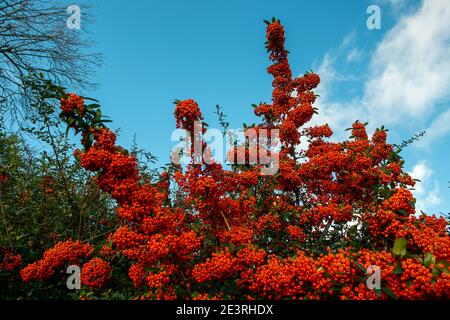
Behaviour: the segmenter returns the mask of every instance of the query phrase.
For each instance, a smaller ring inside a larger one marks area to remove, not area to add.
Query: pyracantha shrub
[[[139,173],[137,158],[116,144],[115,134],[102,123],[97,105],[84,105],[83,99],[73,94],[61,95],[61,116],[70,127],[83,134],[84,150],[78,150],[75,155],[85,169],[96,173],[96,184],[116,201],[120,224],[102,248],[94,250],[90,245],[70,241],[59,244],[45,253],[43,258],[20,271],[24,281],[45,280],[68,263],[78,263],[94,257],[82,266],[82,282],[84,286],[131,292],[138,299],[348,299],[450,299],[450,240],[445,219],[416,213],[415,202],[410,190],[416,182],[402,169],[404,163],[397,150],[387,143],[387,130],[381,128],[369,135],[363,122],[355,122],[350,129],[352,137],[342,142],[331,142],[332,131],[328,125],[307,126],[317,110],[313,107],[316,97],[313,91],[320,82],[320,77],[312,72],[293,78],[285,45],[285,30],[278,20],[267,21],[266,46],[271,64],[266,71],[273,76],[272,102],[254,105],[254,113],[263,120],[251,129],[278,129],[280,133],[279,169],[276,175],[261,175],[262,164],[234,164],[230,170],[217,163],[196,164],[193,160],[186,168],[174,164],[160,175],[159,181],[148,181]],[[194,132],[194,122],[204,120],[195,100],[176,101],[175,117],[177,127],[187,130],[193,139],[199,139]],[[370,287],[366,282],[374,265],[380,272],[380,287]],[[120,272],[130,279],[127,285],[109,277]],[[238,148],[249,149],[245,144],[231,151],[232,158]]]

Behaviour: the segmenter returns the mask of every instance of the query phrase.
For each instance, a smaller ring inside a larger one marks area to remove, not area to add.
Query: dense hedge
[[[60,118],[72,129],[82,134],[83,150],[74,151],[76,162],[64,161],[66,177],[40,172],[46,162],[33,161],[23,164],[24,156],[17,156],[17,166],[2,177],[2,208],[6,208],[10,227],[2,245],[9,250],[4,252],[7,274],[19,274],[25,285],[13,280],[12,285],[30,289],[38,285],[45,298],[53,298],[42,289],[54,290],[68,276],[62,274],[68,264],[80,264],[82,288],[73,295],[80,298],[197,299],[446,299],[450,298],[450,239],[445,218],[416,214],[415,201],[410,190],[416,182],[403,170],[404,161],[399,154],[401,150],[387,143],[387,130],[379,128],[369,137],[364,123],[355,122],[350,129],[352,137],[342,142],[331,142],[332,131],[327,125],[310,127],[308,123],[317,111],[313,106],[317,96],[312,91],[321,80],[314,72],[293,78],[288,61],[284,29],[278,20],[272,20],[267,27],[267,48],[271,62],[267,72],[273,76],[272,102],[254,105],[254,113],[262,118],[261,123],[245,129],[260,133],[264,130],[280,130],[279,171],[274,175],[261,175],[262,164],[235,164],[229,169],[217,163],[190,164],[185,168],[172,163],[153,180],[141,172],[136,156],[116,144],[116,135],[107,127],[97,103],[87,104],[84,98],[50,85],[44,86],[43,101],[58,99],[61,104]],[[92,192],[92,196],[104,199],[102,192],[108,194],[117,204],[117,224],[104,236],[99,236],[103,214],[110,220],[109,209],[91,208],[81,217],[79,211],[86,196],[83,192]],[[176,101],[175,115],[177,127],[187,130],[193,142],[201,138],[194,131],[194,122],[204,120],[195,100]],[[374,268],[382,273],[380,287],[367,286],[367,278]],[[248,152],[262,146],[248,142],[232,150]],[[1,150],[9,163],[20,150],[11,142],[12,152]],[[36,234],[37,239],[28,244],[20,241],[21,232]],[[62,240],[39,257],[37,247],[50,247],[58,240]],[[31,186],[33,199],[23,200],[24,194]],[[64,192],[65,184],[73,198],[70,203]],[[79,167],[95,174],[93,181]],[[199,141],[202,148],[209,149],[204,141]]]

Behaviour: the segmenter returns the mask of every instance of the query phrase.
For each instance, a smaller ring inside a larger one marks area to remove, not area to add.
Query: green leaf
[[[99,102],[99,100],[93,98],[87,97],[83,97],[85,101],[86,100],[92,101]]]
[[[398,298],[392,291],[389,287],[384,287],[382,288],[383,292],[384,292],[390,297],[396,300],[398,300]]]
[[[394,255],[402,257],[406,255],[406,253],[407,239],[403,238],[397,238],[394,243],[394,245],[392,251]]]
[[[378,298],[382,298],[382,290],[380,289],[376,289],[374,290]]]
[[[358,268],[364,273],[365,273],[366,275],[367,271],[363,265],[358,262],[358,261],[355,260],[353,261]]]
[[[428,267],[432,264],[435,264],[435,259],[434,255],[430,252],[426,252],[428,253],[425,253],[424,260],[424,264],[427,268]]]
[[[438,268],[436,268],[436,267],[432,269],[432,273],[433,277],[436,277],[440,276],[441,272]]]
[[[446,274],[450,274],[450,271],[447,266],[445,266],[442,272]]]
[[[400,262],[398,262],[393,271],[393,272],[395,275],[399,275],[403,273],[404,271],[402,267]]]

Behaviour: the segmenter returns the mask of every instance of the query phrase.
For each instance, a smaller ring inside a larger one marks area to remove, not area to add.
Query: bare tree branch
[[[86,52],[92,43],[86,38],[88,36],[85,25],[92,21],[91,8],[88,4],[79,4],[81,11],[81,30],[70,30],[66,24],[69,17],[66,11],[69,4],[56,0],[0,0],[0,113],[9,116],[12,122],[23,121],[23,115],[32,112],[32,100],[23,77],[40,73],[57,84],[73,91],[82,91],[96,86],[92,79],[95,71],[102,61],[99,54]]]

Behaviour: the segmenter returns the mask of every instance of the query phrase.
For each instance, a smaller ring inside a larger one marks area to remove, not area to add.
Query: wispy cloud
[[[362,56],[362,51],[357,48],[353,48],[348,54],[346,58],[348,62],[356,62],[360,60]]]
[[[364,119],[365,112],[361,105],[360,98],[357,97],[349,101],[338,101],[334,98],[336,85],[345,81],[355,81],[351,76],[344,76],[344,73],[339,72],[336,68],[336,60],[339,55],[333,54],[326,54],[323,58],[320,64],[316,69],[321,78],[321,82],[316,92],[320,97],[317,101],[316,105],[319,110],[319,115],[313,118],[313,124],[319,124],[328,123],[335,132],[335,138],[338,139],[342,137],[345,133],[345,129],[351,126],[351,123],[359,119]]]
[[[400,10],[407,2],[407,0],[379,0],[378,2],[382,4],[386,3],[392,6],[393,10],[396,11]]]
[[[397,23],[385,33],[382,39],[374,48],[372,53],[363,51],[370,56],[369,63],[364,79],[358,78],[362,85],[362,94],[346,101],[338,100],[333,89],[343,79],[350,80],[342,75],[352,69],[341,70],[344,61],[348,63],[357,60],[361,52],[356,46],[352,45],[355,37],[354,31],[347,36],[338,50],[333,50],[326,54],[317,68],[322,80],[318,92],[320,96],[318,103],[320,115],[316,122],[328,122],[333,129],[339,133],[349,126],[356,119],[369,121],[372,129],[381,125],[400,126],[423,128],[428,126],[436,132],[429,137],[436,137],[447,134],[449,130],[437,129],[438,124],[429,124],[430,118],[440,112],[435,106],[450,99],[450,0],[423,0],[420,7],[413,12],[399,17]],[[446,121],[450,116],[449,112],[445,110],[435,121]],[[400,6],[403,1],[391,1],[393,5]]]
[[[437,102],[449,97],[450,93],[450,2],[446,0],[425,0],[417,12],[411,15],[401,17],[397,24],[387,33],[377,47],[373,55],[369,72],[370,76],[365,88],[364,101],[371,114],[382,118],[384,123],[397,123],[403,120],[405,116],[418,120],[430,113]]]
[[[450,107],[448,110],[440,114],[431,124],[426,130],[426,134],[423,139],[419,140],[415,147],[420,149],[424,149],[430,151],[433,142],[444,137],[450,133]]]
[[[440,187],[438,181],[434,179],[432,179],[433,175],[433,170],[429,166],[426,161],[421,161],[414,166],[410,174],[414,179],[421,180],[416,183],[415,189],[413,192],[416,199],[416,209],[419,214],[421,210],[426,213],[435,213],[436,206],[440,204],[442,200],[440,196]]]

